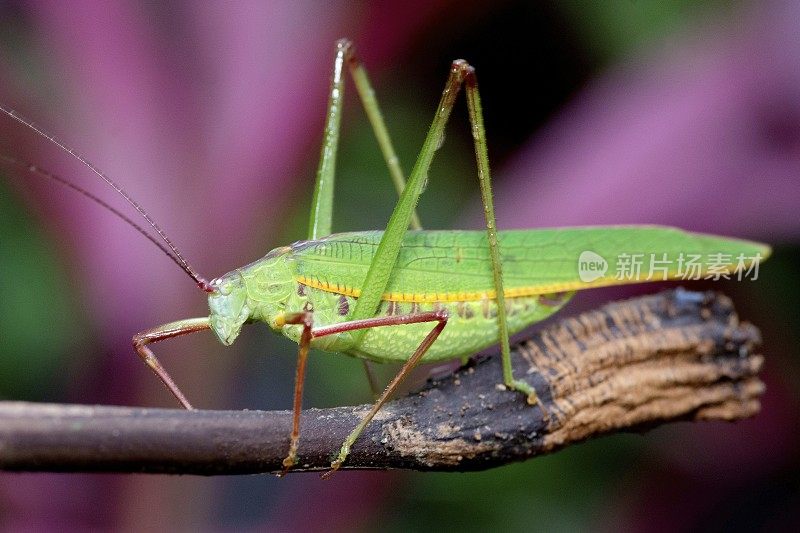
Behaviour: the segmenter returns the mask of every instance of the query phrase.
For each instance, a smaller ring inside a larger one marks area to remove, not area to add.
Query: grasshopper
[[[185,408],[194,409],[151,350],[152,344],[177,336],[211,330],[223,345],[232,345],[245,323],[261,322],[299,344],[293,406],[293,422],[283,474],[298,461],[301,411],[306,360],[311,347],[377,362],[400,362],[403,366],[342,445],[326,476],[340,468],[362,431],[418,363],[463,358],[499,342],[502,360],[503,385],[544,410],[532,385],[512,375],[509,336],[557,312],[579,289],[651,281],[653,271],[630,270],[622,276],[609,274],[610,265],[619,274],[625,258],[658,256],[660,279],[685,279],[687,257],[716,257],[716,263],[695,265],[695,277],[727,277],[754,268],[771,253],[769,246],[759,243],[656,226],[586,227],[497,231],[494,212],[485,131],[475,69],[464,60],[454,61],[419,156],[406,182],[365,69],[348,40],[337,41],[320,162],[317,172],[307,240],[274,249],[260,259],[209,281],[195,271],[149,215],[117,184],[74,150],[8,109],[0,108],[9,116],[38,132],[78,159],[125,198],[157,234],[157,238],[85,190],[77,189],[123,218],[168,254],[208,294],[209,316],[175,321],[135,334],[133,348]],[[331,234],[336,158],[347,70],[351,75],[400,197],[384,230]],[[486,223],[486,231],[422,231],[415,208],[460,89],[465,91]],[[63,182],[38,168],[28,169]]]

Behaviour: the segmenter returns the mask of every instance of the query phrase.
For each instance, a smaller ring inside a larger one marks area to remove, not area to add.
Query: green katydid
[[[403,367],[343,444],[331,467],[331,473],[342,465],[357,437],[416,364],[464,357],[500,342],[504,387],[524,394],[530,404],[539,403],[531,384],[512,375],[508,336],[558,311],[578,289],[686,277],[691,258],[695,258],[691,275],[720,278],[755,268],[771,251],[765,244],[654,226],[589,227],[506,231],[496,230],[482,112],[474,68],[462,60],[454,61],[439,104],[416,163],[406,183],[368,78],[349,41],[340,40],[337,44],[321,157],[318,169],[307,240],[271,250],[265,257],[209,282],[192,269],[154,221],[118,185],[80,155],[49,134],[0,106],[4,113],[40,133],[78,159],[121,194],[156,232],[163,243],[114,210],[167,253],[209,296],[210,316],[168,323],[134,335],[133,347],[186,409],[193,408],[150,349],[152,343],[197,331],[212,330],[225,346],[233,343],[245,323],[259,321],[300,344],[293,405],[294,415],[284,472],[297,463],[305,363],[310,346],[378,362],[401,362]],[[385,230],[331,234],[334,174],[346,70],[351,74],[400,196]],[[422,231],[414,210],[425,184],[432,159],[442,140],[445,126],[462,85],[466,93],[487,231]],[[635,259],[652,258],[649,270],[635,263]],[[63,181],[32,166],[31,171]],[[698,265],[698,257],[717,259]]]

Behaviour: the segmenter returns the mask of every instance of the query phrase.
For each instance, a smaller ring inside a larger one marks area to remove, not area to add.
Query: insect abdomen
[[[485,299],[477,301],[421,303],[382,301],[378,315],[398,315],[442,309],[448,310],[449,319],[439,338],[424,356],[423,362],[431,362],[456,358],[472,354],[498,343],[497,304],[494,300]],[[433,327],[435,323],[423,323],[370,329],[364,334],[359,345],[346,352],[352,355],[378,361],[406,361]],[[558,295],[535,296],[506,299],[508,325],[511,333],[515,333],[534,323],[544,319],[560,309],[570,299],[572,292]]]

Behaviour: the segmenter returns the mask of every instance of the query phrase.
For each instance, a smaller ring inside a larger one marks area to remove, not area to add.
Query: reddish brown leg
[[[414,353],[404,364],[396,376],[389,384],[370,410],[362,419],[356,427],[348,436],[344,442],[336,459],[332,462],[330,470],[322,475],[323,480],[329,478],[343,463],[349,453],[350,448],[383,405],[421,359],[437,338],[446,325],[448,318],[447,311],[438,311],[434,312],[406,316],[417,317],[421,315],[428,315],[426,321],[439,321],[423,340]]]
[[[300,435],[300,417],[302,406],[302,399],[304,384],[306,363],[312,337],[313,317],[312,312],[305,312],[292,315],[285,317],[285,324],[297,324],[304,325],[299,344],[298,361],[296,370],[295,385],[293,403],[293,424],[290,439],[290,446],[288,455],[283,461],[283,469],[279,476],[283,476],[296,463],[298,446]]]
[[[287,315],[284,319],[284,323],[304,325],[300,341],[293,410],[293,427],[290,439],[290,450],[283,462],[284,469],[280,475],[284,475],[296,462],[300,433],[299,425],[301,412],[305,365],[311,339],[349,331],[388,326],[429,322],[439,322],[425,338],[411,357],[404,365],[398,374],[387,387],[371,410],[344,443],[338,459],[332,466],[332,471],[337,469],[344,460],[350,447],[380,408],[422,357],[439,335],[446,324],[449,315],[444,310],[406,315],[380,317],[351,321],[313,329],[313,318],[310,312]]]
[[[208,317],[177,321],[153,328],[137,334],[132,339],[133,347],[146,364],[151,368],[169,390],[186,409],[193,410],[192,406],[147,345],[167,339],[200,331],[210,329],[210,321]]]

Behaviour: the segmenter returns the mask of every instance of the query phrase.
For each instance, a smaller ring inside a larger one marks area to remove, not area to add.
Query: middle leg
[[[302,325],[303,329],[300,338],[293,410],[293,427],[291,435],[289,452],[283,463],[283,475],[296,463],[300,432],[299,426],[302,403],[305,363],[312,339],[345,332],[380,327],[431,322],[438,322],[403,366],[398,374],[386,388],[368,413],[362,419],[358,425],[348,436],[341,447],[338,457],[331,465],[332,471],[338,469],[349,453],[350,448],[374,416],[421,359],[445,327],[448,319],[447,311],[441,310],[405,315],[376,317],[360,320],[355,320],[317,328],[313,328],[313,316],[310,311],[283,316],[283,323]]]

